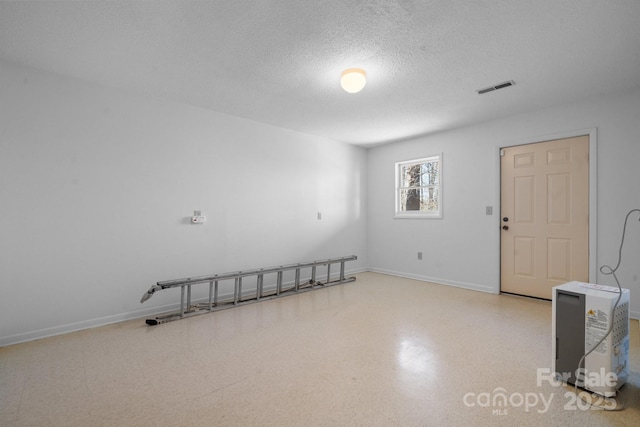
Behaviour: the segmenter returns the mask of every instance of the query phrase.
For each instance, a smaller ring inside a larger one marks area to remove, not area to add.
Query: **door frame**
[[[597,128],[589,128],[532,137],[500,143],[495,146],[495,163],[494,168],[497,172],[495,180],[497,213],[495,224],[497,247],[497,258],[498,260],[496,268],[498,280],[498,286],[495,293],[501,293],[501,272],[500,268],[501,258],[500,227],[501,211],[501,177],[500,152],[503,148],[549,141],[587,135],[589,136],[589,282],[593,283],[597,283],[597,168]]]

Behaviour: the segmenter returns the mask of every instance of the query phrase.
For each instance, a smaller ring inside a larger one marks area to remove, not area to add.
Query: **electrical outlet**
[[[417,258],[418,260],[422,260],[423,258],[423,253],[421,252],[417,252]]]
[[[206,222],[206,216],[201,216],[201,215],[199,216],[194,216],[191,218],[191,222],[194,224],[202,224]]]

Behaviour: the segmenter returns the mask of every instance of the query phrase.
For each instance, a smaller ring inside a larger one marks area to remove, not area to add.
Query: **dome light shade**
[[[358,68],[351,68],[343,71],[340,79],[341,86],[346,92],[351,93],[356,93],[362,90],[366,84],[366,75],[365,70]]]

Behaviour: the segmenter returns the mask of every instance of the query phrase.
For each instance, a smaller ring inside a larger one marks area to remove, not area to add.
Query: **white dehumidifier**
[[[573,281],[553,288],[552,299],[552,351],[553,371],[564,383],[575,384],[578,377],[578,386],[607,397],[615,396],[616,392],[626,381],[628,377],[629,333],[629,310],[630,294],[628,289],[622,289],[622,296],[614,311],[614,306],[620,294],[619,288]],[[589,352],[607,333],[613,321],[613,328],[605,340],[584,359],[584,370],[578,370],[580,361],[584,354]]]

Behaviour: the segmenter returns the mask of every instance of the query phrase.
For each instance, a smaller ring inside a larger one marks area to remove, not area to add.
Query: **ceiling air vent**
[[[509,81],[498,84],[478,90],[477,91],[478,94],[482,94],[490,92],[496,90],[504,88],[515,85],[515,81]]]

